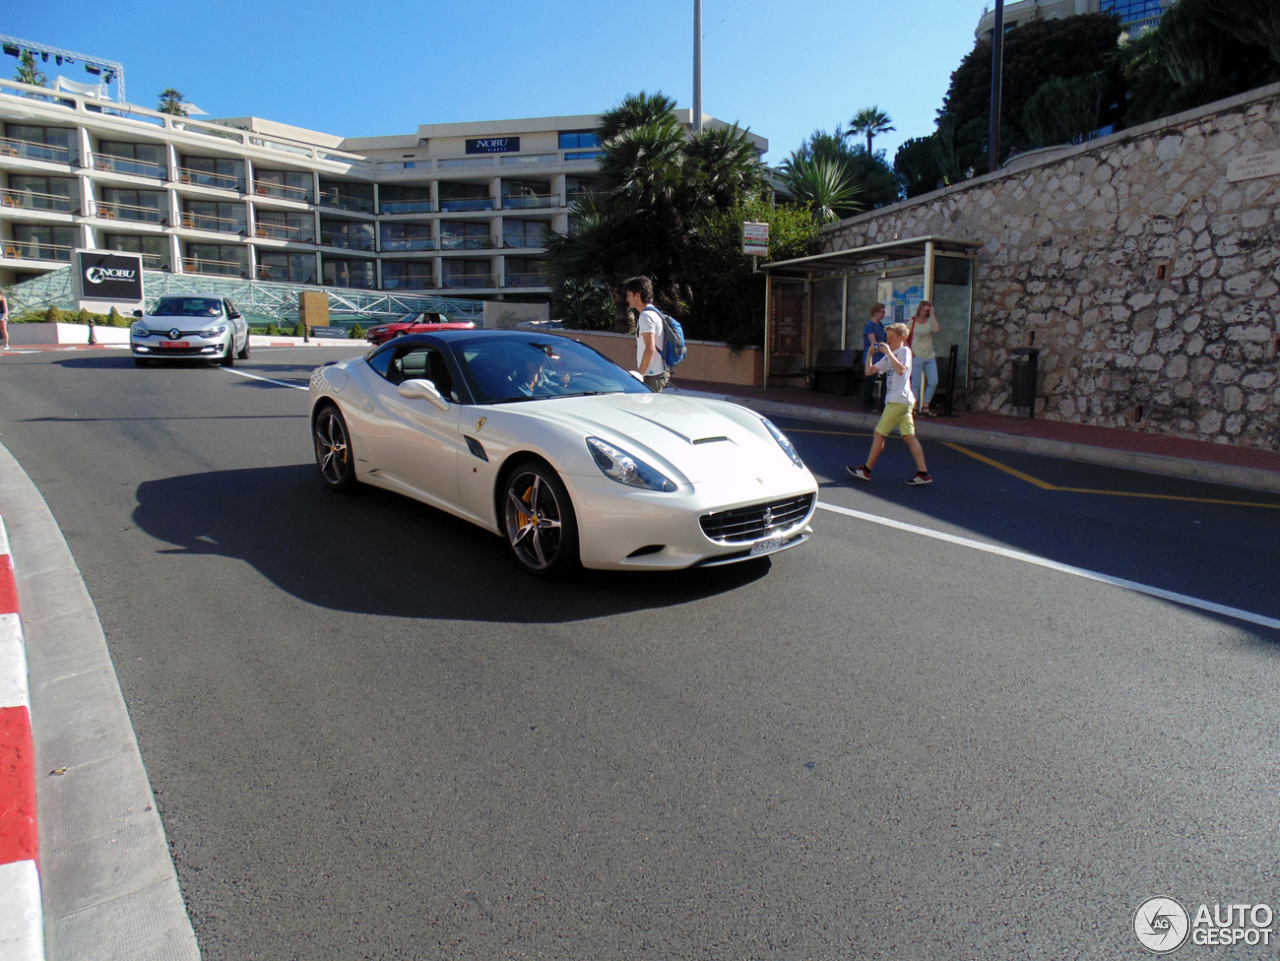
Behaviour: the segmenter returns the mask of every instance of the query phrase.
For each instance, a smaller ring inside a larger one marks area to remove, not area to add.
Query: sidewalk
[[[1259,490],[1280,492],[1280,452],[1171,437],[1140,431],[974,412],[959,412],[957,417],[917,418],[917,433],[921,438],[994,447]],[[740,403],[762,413],[873,428],[879,416],[862,412],[861,398],[841,396],[792,387],[764,388],[676,379],[672,383],[678,390]]]

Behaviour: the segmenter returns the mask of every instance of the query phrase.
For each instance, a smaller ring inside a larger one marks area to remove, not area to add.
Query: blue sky
[[[253,115],[348,137],[413,133],[418,124],[600,112],[631,92],[661,90],[686,108],[692,101],[692,0],[367,0],[363,2],[247,0],[145,0],[30,2],[1,3],[0,32],[124,63],[129,101],[154,108],[159,90],[172,86],[215,117]],[[767,162],[778,164],[815,128],[831,129],[863,107],[877,105],[893,118],[897,131],[875,141],[891,156],[903,138],[928,134],[952,71],[971,47],[983,0],[703,0],[704,112],[751,128],[771,141]],[[80,64],[60,69],[69,80],[89,81]],[[0,57],[0,69],[10,76],[17,61]],[[51,79],[58,70],[51,59],[46,70]]]

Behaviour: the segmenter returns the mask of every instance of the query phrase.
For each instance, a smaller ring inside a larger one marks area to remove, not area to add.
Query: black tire
[[[135,366],[139,368],[144,368],[148,367],[150,362],[148,358],[140,357],[134,357],[133,360]]]
[[[233,367],[235,362],[234,343],[234,336],[232,335],[228,340],[225,353],[217,362],[220,366],[227,367]]]
[[[580,562],[578,533],[575,513],[566,488],[554,471],[544,464],[536,461],[527,461],[517,466],[506,483],[502,498],[501,517],[508,547],[515,562],[525,572],[538,577],[556,577],[576,569]]]
[[[248,360],[250,356],[250,333],[246,330],[244,346],[243,350],[237,352],[236,357],[241,360]]]
[[[391,339],[402,337],[406,335],[408,332],[402,329],[396,331],[391,335]]]
[[[350,441],[350,436],[345,420],[337,407],[327,403],[316,415],[313,430],[313,441],[315,448],[317,465],[322,482],[329,490],[344,493],[353,491],[358,484]]]

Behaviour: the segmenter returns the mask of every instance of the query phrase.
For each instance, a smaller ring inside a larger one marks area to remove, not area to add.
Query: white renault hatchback
[[[235,358],[248,359],[250,351],[248,324],[230,300],[216,295],[184,294],[161,296],[148,312],[134,311],[135,320],[131,328],[130,342],[135,365],[145,368],[152,360],[175,359],[207,359],[225,366],[233,366]]]

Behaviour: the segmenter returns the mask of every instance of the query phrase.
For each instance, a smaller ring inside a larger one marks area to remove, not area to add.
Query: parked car
[[[365,483],[400,493],[460,517],[504,538],[517,564],[532,575],[555,575],[578,565],[603,569],[667,570],[732,563],[787,550],[805,541],[817,499],[817,483],[786,436],[763,416],[738,405],[649,390],[639,378],[587,346],[565,337],[531,332],[474,330],[403,336],[361,357],[315,369],[310,379],[311,429],[320,478],[331,491],[349,491]]]
[[[130,338],[131,350],[136,367],[146,367],[152,360],[204,358],[224,366],[233,366],[235,358],[248,359],[250,352],[248,323],[230,300],[215,294],[162,295],[147,311],[134,311],[135,320],[131,327]]]
[[[376,346],[394,338],[416,333],[427,333],[444,330],[459,330],[474,329],[474,323],[462,321],[449,321],[445,315],[418,313],[411,313],[394,322],[370,328],[367,334],[368,341]]]

